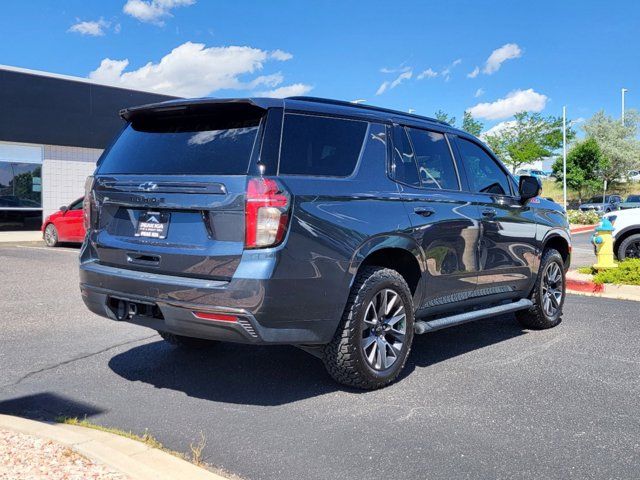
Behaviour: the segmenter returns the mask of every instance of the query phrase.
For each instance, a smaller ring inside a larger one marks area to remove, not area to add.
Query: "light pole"
[[[627,90],[629,89],[623,88],[621,90],[621,121],[623,126],[624,126],[625,120],[625,93],[629,91]]]
[[[567,156],[566,133],[566,106],[563,106],[563,203],[565,211],[566,213],[567,209],[567,191],[566,172]]]

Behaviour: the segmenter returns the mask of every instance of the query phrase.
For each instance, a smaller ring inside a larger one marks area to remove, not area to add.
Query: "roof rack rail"
[[[430,117],[423,116],[391,109],[358,103],[354,103],[346,101],[323,98],[319,97],[305,96],[293,96],[291,97],[286,97],[285,100],[297,100],[336,105],[345,106],[382,112],[389,113],[397,115],[408,116],[430,121],[436,123],[451,126],[449,123]]]

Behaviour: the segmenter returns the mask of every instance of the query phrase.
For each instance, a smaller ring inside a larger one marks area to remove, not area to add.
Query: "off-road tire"
[[[43,238],[46,246],[51,247],[55,247],[60,244],[57,230],[55,226],[51,223],[46,226]]]
[[[558,251],[554,249],[547,249],[543,253],[538,273],[533,290],[530,297],[534,305],[529,309],[519,311],[515,313],[517,319],[522,326],[528,329],[538,330],[552,328],[561,323],[562,317],[562,310],[566,294],[566,282],[564,264],[562,257]],[[549,265],[554,262],[557,263],[560,268],[562,279],[562,296],[556,314],[552,316],[546,314],[543,307],[543,289],[544,275]]]
[[[378,267],[364,267],[358,274],[352,287],[341,321],[331,342],[324,347],[323,358],[326,369],[333,379],[342,384],[361,389],[371,390],[383,387],[393,382],[403,369],[409,354],[413,338],[414,318],[414,310],[411,292],[404,278],[395,270]],[[385,289],[390,289],[397,293],[403,303],[406,316],[405,323],[405,340],[401,350],[394,363],[385,370],[377,371],[368,364],[361,346],[366,308],[377,293]]]
[[[627,248],[633,243],[640,242],[640,234],[632,234],[623,240],[620,244],[618,248],[617,255],[618,260],[622,261],[628,258],[640,258],[640,257],[627,257],[626,252]]]
[[[165,341],[174,346],[185,349],[201,349],[210,347],[216,343],[216,341],[212,340],[203,339],[177,335],[167,332],[162,331],[158,331],[158,333]]]

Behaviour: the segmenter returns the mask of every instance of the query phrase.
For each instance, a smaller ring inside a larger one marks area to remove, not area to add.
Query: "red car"
[[[80,243],[84,240],[85,232],[83,221],[83,197],[66,206],[63,206],[56,212],[45,218],[41,229],[43,233],[43,238],[46,245],[53,248],[63,242],[69,242]]]

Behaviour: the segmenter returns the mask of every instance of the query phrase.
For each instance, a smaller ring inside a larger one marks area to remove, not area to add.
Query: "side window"
[[[392,174],[392,178],[397,181],[405,184],[420,187],[420,182],[413,152],[409,139],[403,127],[395,126],[393,129],[393,141]]]
[[[279,174],[346,177],[350,175],[354,170],[358,160],[368,126],[367,122],[298,114],[286,114],[283,129],[283,136],[279,167]]]
[[[70,205],[69,210],[81,210],[83,207],[83,199],[80,199]]]
[[[422,187],[438,189],[459,190],[460,188],[456,171],[448,144],[443,134],[430,131],[409,128],[408,130],[415,152],[415,157],[419,176]]]
[[[479,146],[472,142],[462,138],[458,138],[458,145],[463,162],[466,168],[471,190],[475,192],[504,195],[510,195],[511,191],[509,186],[508,177],[499,165]]]

